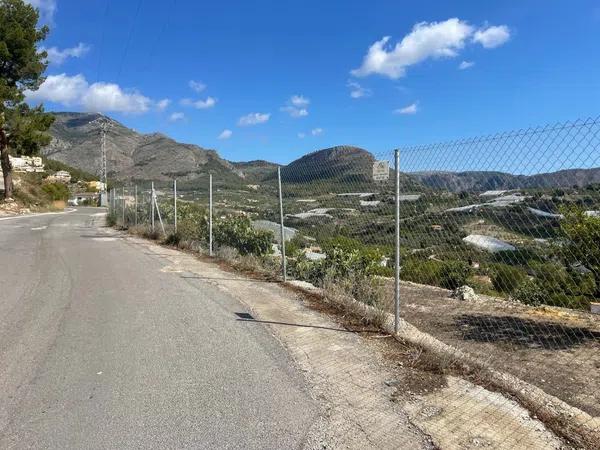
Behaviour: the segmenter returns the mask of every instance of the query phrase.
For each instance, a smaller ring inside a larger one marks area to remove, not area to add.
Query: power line
[[[134,29],[141,9],[141,5],[142,1],[138,0],[136,9],[131,25],[125,45],[123,53],[115,81],[118,82],[122,73],[123,66],[128,53],[129,48],[132,38]]]
[[[95,82],[99,80],[101,64],[102,60],[102,54],[104,47],[105,36],[106,24],[108,15],[109,5],[109,0],[106,0],[105,5],[104,14],[102,22],[102,30],[99,50],[98,54],[98,58],[96,74],[96,78]]]

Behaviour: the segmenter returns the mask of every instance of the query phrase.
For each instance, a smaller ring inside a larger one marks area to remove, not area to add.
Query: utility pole
[[[99,124],[100,128],[101,147],[100,178],[101,185],[100,194],[100,206],[106,206],[108,201],[107,194],[107,169],[106,146],[106,134],[111,125],[110,121],[106,116],[99,114],[100,117],[88,123],[93,124]]]
[[[103,199],[106,195],[107,183],[107,172],[106,149],[106,134],[110,124],[106,119],[101,122],[101,131],[102,135],[101,146],[101,192],[101,204]]]
[[[212,177],[212,174],[209,174],[209,256],[213,257],[213,204],[212,206],[213,200]]]
[[[280,219],[280,234],[281,242],[282,264],[282,274],[283,282],[287,282],[286,254],[285,245],[285,233],[284,218],[282,198],[281,170],[278,166],[278,185],[279,197]]]

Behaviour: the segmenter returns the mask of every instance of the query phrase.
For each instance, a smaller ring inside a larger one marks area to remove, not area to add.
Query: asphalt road
[[[132,243],[101,231],[104,220],[99,209],[83,208],[67,214],[0,219],[0,448],[88,449],[101,448],[300,448],[317,414],[301,378],[278,343],[264,326],[246,327],[235,316],[245,308],[204,280],[186,278],[164,269],[165,262]]]

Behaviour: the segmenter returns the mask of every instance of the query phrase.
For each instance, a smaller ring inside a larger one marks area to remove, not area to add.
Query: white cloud
[[[416,102],[404,107],[394,110],[395,115],[396,114],[409,115],[413,115],[417,113],[418,111],[418,105]]]
[[[222,131],[218,137],[218,139],[222,140],[226,140],[232,137],[233,132],[231,130],[227,129],[226,129]]]
[[[171,122],[175,122],[184,120],[185,118],[185,114],[181,112],[173,112],[169,117],[169,121]]]
[[[309,113],[307,107],[310,103],[309,99],[301,95],[293,95],[286,103],[286,105],[280,108],[280,111],[288,113],[290,117],[297,118],[308,116]]]
[[[184,106],[191,106],[197,109],[208,109],[213,107],[217,104],[217,99],[209,96],[204,100],[193,100],[186,98],[181,100],[181,104]]]
[[[475,64],[475,62],[463,60],[458,66],[459,70],[465,70],[470,68],[474,66]]]
[[[200,93],[205,90],[207,86],[203,83],[199,81],[190,80],[189,83],[189,87],[194,91],[198,93]]]
[[[136,91],[127,92],[123,91],[121,87],[114,83],[96,82],[89,86],[87,90],[81,99],[81,103],[84,108],[89,111],[115,111],[129,113],[142,113],[148,111],[152,102],[149,98],[144,96]]]
[[[498,47],[502,45],[507,42],[510,38],[510,31],[508,27],[504,25],[500,26],[491,26],[477,30],[473,36],[473,41],[481,44],[485,48],[489,49]]]
[[[350,97],[356,99],[365,97],[369,97],[373,93],[370,89],[362,87],[358,82],[351,80],[347,82],[347,87],[351,88],[350,89]]]
[[[71,106],[77,103],[85,93],[89,86],[84,76],[80,74],[73,76],[69,76],[64,73],[57,75],[51,75],[46,78],[37,91],[26,91],[26,96],[28,100],[35,102],[49,101],[54,103],[58,103],[67,106]]]
[[[83,56],[89,52],[91,47],[88,45],[80,42],[76,47],[62,49],[62,50],[54,46],[54,47],[47,48],[41,47],[40,50],[45,50],[48,55],[48,61],[53,64],[58,65],[62,64],[67,58],[79,58]]]
[[[36,102],[48,101],[66,106],[78,106],[87,111],[104,112],[144,113],[148,111],[153,104],[152,100],[136,91],[125,91],[118,85],[113,83],[97,82],[90,85],[82,74],[70,76],[63,74],[48,76],[37,91],[26,91],[26,96],[29,101]]]
[[[296,118],[304,117],[308,115],[308,110],[304,108],[298,108],[291,106],[285,106],[280,108],[281,111],[284,112],[288,113],[291,117]]]
[[[170,99],[166,98],[165,99],[159,100],[156,104],[156,109],[159,111],[163,111],[170,105],[171,101]]]
[[[311,135],[313,136],[317,136],[323,134],[324,130],[321,128],[315,128],[311,130]]]
[[[300,132],[297,134],[298,138],[303,139],[307,136],[306,135],[304,132]]]
[[[457,18],[453,18],[442,22],[422,22],[415,25],[410,33],[392,48],[387,45],[391,38],[387,36],[371,45],[361,67],[352,71],[355,76],[367,76],[371,74],[378,74],[387,76],[393,79],[399,78],[405,75],[407,67],[421,62],[429,58],[436,58],[456,56],[457,52],[464,47],[466,39],[473,33],[473,27]]]
[[[374,74],[382,75],[394,79],[405,76],[407,68],[431,58],[435,59],[456,57],[469,41],[478,42],[486,48],[494,48],[506,42],[511,35],[507,26],[498,26],[483,28],[478,30],[466,22],[454,17],[442,22],[422,22],[415,25],[409,34],[405,36],[394,46],[390,45],[390,35],[385,37],[371,45],[359,68],[351,71],[354,76],[363,77]]]
[[[310,104],[310,100],[301,95],[293,95],[290,99],[289,101],[292,105],[300,108],[304,108],[308,106]]]
[[[54,15],[57,9],[56,0],[25,0],[25,2],[31,5],[36,8],[40,10],[40,19],[44,22],[52,23]]]
[[[241,117],[238,121],[238,126],[247,126],[261,124],[266,122],[269,120],[271,113],[251,113]]]

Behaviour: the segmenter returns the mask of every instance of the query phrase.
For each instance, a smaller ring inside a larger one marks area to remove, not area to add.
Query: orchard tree
[[[53,116],[44,112],[43,106],[31,107],[25,102],[25,92],[37,90],[44,80],[43,74],[47,67],[46,52],[38,50],[38,44],[45,39],[49,31],[47,26],[38,28],[39,11],[22,0],[0,0],[0,161],[4,178],[4,199],[12,202],[13,185],[12,176],[12,168],[9,157],[10,153],[17,155],[33,155],[38,153],[41,147],[50,142],[50,136],[45,133],[53,122]]]
[[[563,259],[569,264],[581,264],[592,272],[595,282],[595,290],[594,297],[600,299],[600,217],[594,214],[587,214],[582,209],[575,207],[561,209],[564,218],[561,222],[561,229],[566,240],[564,244],[561,248]]]

